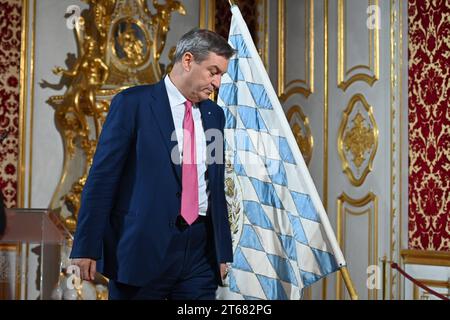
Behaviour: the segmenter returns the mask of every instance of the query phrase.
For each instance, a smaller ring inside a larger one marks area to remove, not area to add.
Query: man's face
[[[195,103],[208,99],[211,93],[220,86],[222,75],[226,72],[228,65],[228,59],[227,59],[212,52],[211,51],[206,59],[199,63],[195,62],[192,55],[189,52],[185,54],[184,66],[189,70],[186,74],[186,86],[188,90],[188,99]]]

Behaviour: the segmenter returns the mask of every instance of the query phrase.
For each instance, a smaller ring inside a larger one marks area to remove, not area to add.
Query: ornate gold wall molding
[[[285,105],[287,101],[296,95],[301,95],[307,99],[314,90],[314,2],[310,0],[304,2],[305,7],[303,20],[305,25],[304,46],[305,57],[304,62],[305,73],[302,78],[297,78],[290,81],[286,84],[286,53],[285,49],[286,45],[286,0],[278,0],[278,37],[279,41],[278,50],[278,92],[281,103]],[[309,164],[313,151],[314,146],[309,121],[302,109],[297,105],[290,107],[287,115],[298,144],[306,163]]]
[[[328,124],[328,85],[328,48],[329,44],[328,31],[328,0],[324,1],[323,23],[324,33],[323,37],[324,55],[323,65],[324,69],[324,107],[323,130],[323,142],[324,146],[323,163],[324,168],[323,171],[323,199],[322,199],[325,209],[328,210],[328,133],[329,129]]]
[[[268,59],[269,55],[269,44],[268,21],[268,0],[256,0],[257,8],[257,16],[258,14],[257,23],[258,23],[257,28],[258,37],[254,41],[266,69],[268,71],[269,63]]]
[[[314,92],[314,4],[313,0],[305,1],[305,15],[303,19],[305,26],[305,36],[304,34],[305,43],[304,47],[305,53],[304,67],[306,72],[302,78],[293,79],[286,84],[286,55],[285,51],[286,45],[286,0],[278,0],[278,84],[278,95],[280,96],[280,100],[285,101],[289,99],[293,95],[300,94],[307,98],[310,94]]]
[[[436,291],[442,294],[448,298],[450,298],[450,280],[445,281],[441,281],[428,279],[417,279],[419,282]],[[413,286],[413,299],[416,300],[429,300],[429,299],[431,295],[427,292],[422,291],[422,293],[420,293],[420,289],[415,283]],[[442,292],[443,290],[442,289],[446,290],[448,292]],[[438,299],[440,298],[435,298]]]
[[[344,192],[337,198],[337,239],[340,247],[344,255],[346,250],[345,243],[346,235],[352,232],[354,230],[347,230],[346,225],[347,219],[351,219],[351,217],[366,215],[368,216],[367,232],[368,238],[367,237],[368,245],[367,251],[368,257],[368,262],[367,266],[378,264],[378,196],[371,192],[368,193],[365,197],[358,199],[353,199]],[[336,277],[336,296],[339,300],[343,299],[343,284],[340,276]],[[372,291],[368,289],[368,299],[377,299],[377,296]],[[357,244],[358,247],[361,244]]]
[[[22,4],[22,18],[21,41],[20,73],[20,88],[21,88],[19,100],[20,100],[19,115],[19,134],[20,146],[19,150],[18,195],[18,199],[17,201],[18,207],[24,207],[25,177],[25,166],[26,156],[25,152],[26,148],[26,108],[27,104],[28,82],[28,41],[29,37],[28,22],[29,0],[24,0]]]
[[[338,0],[338,32],[337,36],[338,52],[338,68],[337,77],[338,87],[345,91],[349,86],[358,81],[362,81],[365,82],[371,86],[379,79],[379,33],[378,28],[369,28],[365,25],[360,27],[367,28],[369,41],[368,52],[369,61],[367,65],[355,65],[349,68],[347,65],[348,60],[346,50],[346,40],[347,28],[345,16],[346,2],[345,0]],[[378,0],[368,0],[368,6],[378,6]],[[376,20],[378,26],[380,21]],[[368,15],[365,12],[360,14]],[[377,14],[375,19],[378,19]]]
[[[450,267],[450,252],[435,251],[415,250],[407,249],[409,250],[401,250],[400,254],[401,254],[403,264],[409,264],[428,265],[439,266]]]
[[[322,199],[325,210],[328,212],[328,129],[328,77],[328,44],[329,46],[328,37],[328,0],[324,0],[323,21],[323,28],[324,32],[323,36],[324,56],[323,64],[324,72],[324,105],[323,128],[323,145],[324,143],[323,151],[324,149],[323,158],[323,194]],[[327,281],[325,277],[322,283],[322,299],[325,300],[327,299]]]
[[[302,108],[298,105],[294,105],[288,110],[287,117],[288,121],[293,132],[294,136],[304,158],[306,164],[308,165],[311,159],[313,151],[314,143],[313,137],[311,131],[309,120],[307,116],[303,113]]]
[[[24,0],[22,3],[22,17],[20,71],[20,80],[19,129],[19,136],[20,146],[19,150],[18,195],[17,207],[26,207],[25,198],[26,184],[25,179],[26,175],[27,153],[27,135],[29,143],[29,153],[28,164],[29,168],[28,175],[28,190],[27,205],[31,208],[32,175],[33,133],[34,94],[34,74],[35,52],[36,16],[36,0]],[[32,11],[31,24],[29,24],[30,14],[30,7]],[[30,118],[27,118],[28,102],[30,106],[28,113]],[[31,126],[27,129],[28,123]]]
[[[403,134],[401,113],[402,115],[402,65],[403,53],[402,49],[403,45],[402,4],[403,0],[391,0],[390,3],[390,165],[390,185],[391,185],[390,198],[390,261],[396,261],[400,260],[400,254],[402,234],[402,141]],[[390,269],[390,277],[389,281],[390,295],[390,299],[401,299],[401,283],[398,274],[395,270]]]
[[[215,19],[216,5],[215,0],[200,0],[199,9],[199,28],[204,29],[206,29],[214,31],[215,29]]]
[[[343,114],[343,118],[338,133],[338,152],[342,162],[343,171],[347,176],[352,184],[359,187],[364,182],[366,177],[372,170],[373,161],[378,147],[378,130],[373,113],[373,108],[367,102],[362,94],[355,94],[350,100],[348,105]]]
[[[172,11],[183,15],[187,12],[179,1],[168,0],[163,4],[153,0],[154,13],[147,6],[147,2],[142,0],[110,0],[104,1],[88,0],[89,7],[76,26],[76,39],[79,49],[78,58],[73,67],[67,70],[57,66],[53,71],[68,78],[70,82],[68,89],[64,95],[50,97],[49,102],[55,109],[56,122],[64,140],[64,160],[62,176],[50,204],[50,208],[59,211],[70,231],[75,230],[81,195],[93,157],[104,120],[108,111],[111,98],[122,89],[133,85],[153,83],[159,80],[166,70],[162,70],[159,60],[164,47],[170,23]]]
[[[285,0],[278,0],[278,94],[281,98],[284,92],[285,66]]]
[[[437,251],[425,250],[417,250],[410,249],[406,250],[401,250],[400,253],[402,260],[402,264],[407,265],[422,265],[429,266],[446,267],[450,267],[450,252]],[[450,289],[450,280],[444,281],[433,280],[427,279],[416,279],[420,282],[449,297]],[[413,285],[413,300],[421,299],[419,288],[415,285]],[[439,288],[447,289],[447,293],[440,291]],[[405,299],[409,299],[406,296]]]

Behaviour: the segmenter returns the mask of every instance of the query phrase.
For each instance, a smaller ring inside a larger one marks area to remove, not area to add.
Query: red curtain
[[[231,21],[231,15],[230,5],[228,1],[216,1],[215,22],[215,31],[221,35],[226,39],[228,39],[229,29]],[[240,1],[235,1],[238,5],[243,17],[245,20],[251,34],[254,42],[257,43],[257,25],[258,27],[257,18],[257,0],[238,0]]]
[[[450,110],[449,106],[450,92],[450,1],[435,1],[409,0],[408,12],[409,20],[409,76],[408,87],[409,109],[409,245],[411,249],[427,250],[450,251]]]
[[[17,183],[19,144],[19,94],[20,90],[19,85],[21,32],[22,4],[21,0],[0,0],[0,132],[8,132],[8,136],[3,141],[0,145],[0,187],[3,194],[5,206],[9,207],[13,207],[17,205]]]

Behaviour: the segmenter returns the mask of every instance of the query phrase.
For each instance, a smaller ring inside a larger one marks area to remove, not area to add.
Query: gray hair
[[[175,63],[180,61],[185,53],[189,52],[193,55],[194,59],[197,63],[200,63],[207,58],[210,52],[212,52],[229,60],[234,55],[235,51],[222,36],[214,32],[204,29],[194,28],[181,37],[177,44],[174,59]]]

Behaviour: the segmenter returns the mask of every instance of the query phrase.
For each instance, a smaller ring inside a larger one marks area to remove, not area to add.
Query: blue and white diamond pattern
[[[255,62],[259,57],[252,57],[254,44],[245,40],[243,32],[248,32],[240,14],[236,17],[237,7],[232,7],[233,16],[230,30],[229,43],[237,50],[237,54],[230,60],[228,72],[223,76],[217,102],[223,107],[226,117],[225,134],[226,148],[234,167],[235,177],[241,187],[243,206],[243,216],[241,230],[234,253],[234,261],[228,277],[228,294],[222,292],[222,298],[243,299],[301,299],[302,289],[339,268],[332,251],[311,195],[311,188],[303,178],[305,174],[293,154],[294,149],[299,147],[288,144],[287,134],[291,134],[280,119],[274,109],[277,102],[270,98],[262,76],[266,71]]]

